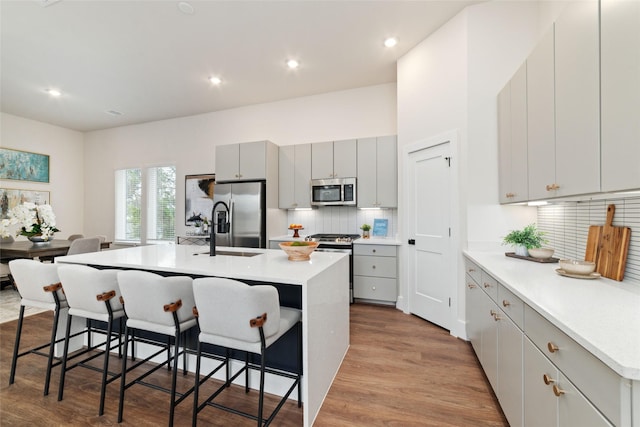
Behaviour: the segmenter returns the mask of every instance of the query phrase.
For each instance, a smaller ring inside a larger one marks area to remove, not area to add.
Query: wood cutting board
[[[631,229],[627,227],[612,226],[613,219],[615,212],[615,205],[612,204],[607,207],[607,217],[605,225],[601,226],[590,226],[585,254],[585,261],[596,261],[596,271],[605,277],[619,281],[623,281],[631,233]]]

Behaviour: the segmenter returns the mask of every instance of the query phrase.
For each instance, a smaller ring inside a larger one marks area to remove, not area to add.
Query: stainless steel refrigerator
[[[255,181],[253,182],[223,183],[215,183],[213,200],[215,210],[212,216],[212,225],[216,233],[216,246],[248,247],[257,248],[266,248],[266,199],[265,195],[266,181]]]

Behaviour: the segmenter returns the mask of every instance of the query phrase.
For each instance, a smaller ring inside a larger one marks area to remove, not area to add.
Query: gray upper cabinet
[[[258,141],[245,143],[224,145],[216,146],[216,153],[215,170],[217,182],[225,181],[244,180],[258,180],[267,179],[267,164],[269,160],[273,160],[269,154],[275,148],[277,153],[277,146],[268,141]]]
[[[311,170],[313,179],[324,179],[353,177],[357,177],[356,162],[356,156],[357,150],[356,139],[340,141],[315,143],[311,144],[312,152],[312,165]]]
[[[378,207],[393,208],[397,207],[397,146],[396,135],[391,136],[366,138],[357,140],[357,171],[358,185],[357,202],[358,207]]]
[[[528,176],[528,191],[530,200],[537,200],[549,197],[554,191],[550,184],[556,183],[555,156],[555,124],[554,79],[554,30],[553,25],[532,53],[527,60],[527,92]]]
[[[599,4],[597,0],[586,0],[569,4],[555,23],[555,85],[556,135],[556,182],[552,183],[555,196],[564,196],[600,192],[600,143],[599,42]]]
[[[297,145],[281,146],[279,149],[279,208],[283,209],[310,208],[311,152],[311,144],[301,144]]]
[[[602,191],[628,190],[640,188],[640,1],[601,0],[601,139],[601,151]]]
[[[499,132],[499,145],[500,203],[508,203],[524,201],[528,200],[527,161],[527,73],[526,66],[523,64],[511,80],[498,96]]]

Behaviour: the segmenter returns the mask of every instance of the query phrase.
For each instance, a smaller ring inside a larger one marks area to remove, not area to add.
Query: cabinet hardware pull
[[[506,197],[508,198],[512,198],[516,196],[515,195],[514,193],[506,193]]]
[[[494,317],[494,321],[498,321],[502,319],[503,318],[499,316],[498,313],[495,313],[493,317]]]
[[[507,307],[511,305],[511,303],[509,301],[505,300],[503,300],[502,305],[505,307]]]
[[[548,375],[549,374],[544,374],[543,376],[543,380],[546,385],[550,385],[551,383],[555,383],[555,380]]]
[[[477,287],[476,286],[475,284],[468,283],[467,285],[469,289],[473,289]]]
[[[556,385],[553,385],[553,391],[556,396],[559,397],[563,394],[565,394],[565,391],[561,389]]]
[[[497,316],[497,312],[495,310],[491,309],[490,311],[490,315],[495,318]]]
[[[492,285],[486,282],[484,282],[484,288],[490,288],[491,286]]]
[[[374,287],[373,285],[372,290],[374,290],[375,292],[376,288],[375,285]]]
[[[372,252],[375,253],[376,253],[376,249],[373,249]]]
[[[554,183],[555,184],[547,185],[546,186],[546,190],[548,191],[552,191],[557,190],[561,187],[560,186]]]
[[[559,347],[551,342],[548,342],[548,345],[547,345],[549,352],[554,353],[557,351],[559,351]]]
[[[377,266],[373,265],[372,268],[375,269],[376,267]]]
[[[474,272],[477,271],[473,268],[470,268],[469,267],[468,272],[472,273],[470,272]]]

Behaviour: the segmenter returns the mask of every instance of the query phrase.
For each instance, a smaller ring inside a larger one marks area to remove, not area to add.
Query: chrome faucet
[[[210,232],[210,256],[216,256],[216,228],[219,228],[220,233],[228,233],[230,224],[229,222],[230,218],[230,211],[229,207],[226,203],[222,201],[218,201],[213,205],[211,217],[212,221]],[[227,221],[223,224],[219,224],[216,220],[214,224],[214,222],[216,207],[221,204],[226,210],[226,215]]]

